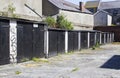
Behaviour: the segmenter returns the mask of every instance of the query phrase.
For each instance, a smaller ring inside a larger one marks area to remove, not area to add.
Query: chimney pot
[[[81,2],[79,2],[79,8],[82,12],[82,7],[83,3]]]

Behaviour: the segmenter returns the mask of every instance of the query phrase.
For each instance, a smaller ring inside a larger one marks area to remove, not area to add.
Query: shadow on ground
[[[120,55],[114,55],[113,57],[109,59],[106,63],[105,63],[99,68],[106,68],[111,69],[115,69],[119,70],[120,68]]]

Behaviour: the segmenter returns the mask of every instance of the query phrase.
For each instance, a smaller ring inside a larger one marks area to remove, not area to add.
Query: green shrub
[[[50,27],[56,27],[56,21],[52,16],[51,18],[50,16],[46,18],[45,21]]]
[[[57,21],[56,19],[57,22],[57,24],[60,28],[61,24],[61,20],[62,21],[66,18],[62,15],[58,15],[60,16],[57,16]]]
[[[73,28],[73,26],[71,22],[70,23],[67,19],[66,20],[64,15],[60,15],[56,18],[58,19],[56,20],[52,17],[50,17],[50,16],[45,19],[45,22],[51,27],[65,29],[72,30]]]
[[[73,29],[72,23],[70,22],[66,19],[65,20],[65,16],[61,15],[57,17],[57,24],[59,28],[71,30]]]
[[[60,28],[65,29],[72,30],[73,29],[72,24],[73,23],[66,21],[68,20],[62,20],[60,23]]]

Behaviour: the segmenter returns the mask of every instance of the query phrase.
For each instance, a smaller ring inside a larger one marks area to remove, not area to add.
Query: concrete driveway
[[[79,52],[70,53],[62,55],[59,55],[55,57],[49,58],[48,60],[42,59],[38,62],[34,61],[31,61],[23,63],[17,64],[13,64],[2,66],[0,66],[0,78],[120,78],[120,44],[106,44],[108,45],[104,45],[99,48],[98,48],[95,50],[87,49],[89,50],[83,50]]]

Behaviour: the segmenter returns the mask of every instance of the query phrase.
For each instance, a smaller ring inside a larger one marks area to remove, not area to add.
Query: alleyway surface
[[[58,55],[58,56],[50,58],[47,60],[43,59],[39,62],[35,62],[31,61],[24,63],[17,64],[11,65],[13,64],[9,65],[0,66],[0,78],[120,78],[120,44],[106,44],[108,45],[104,45],[99,48],[98,48],[95,50],[87,49],[89,50],[83,50],[79,52],[71,53],[62,55]]]

